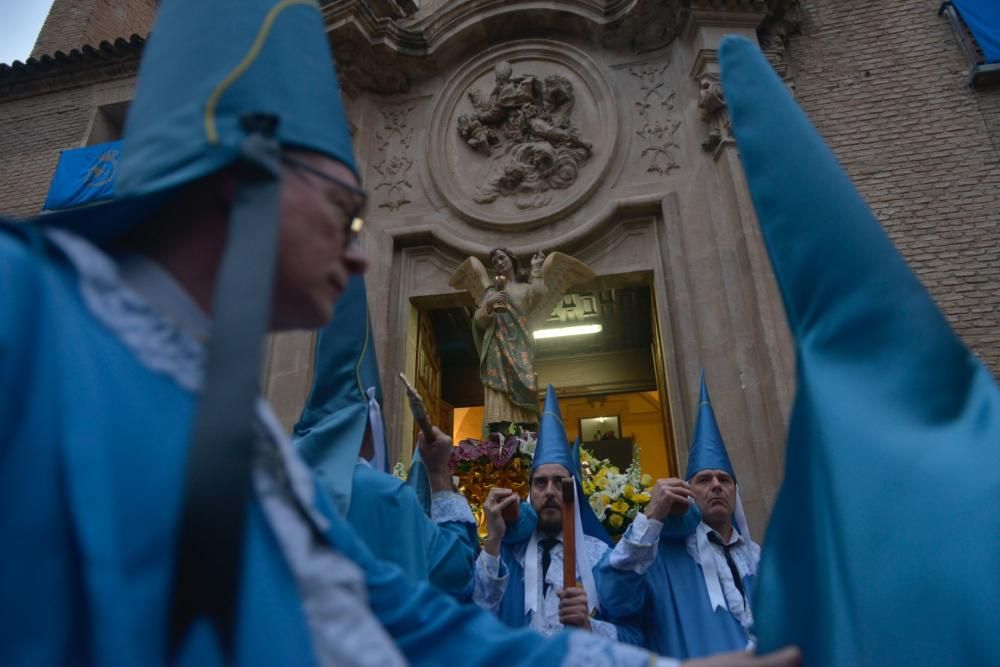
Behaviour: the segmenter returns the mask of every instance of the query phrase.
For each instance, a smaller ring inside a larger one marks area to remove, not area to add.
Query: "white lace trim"
[[[568,651],[562,663],[564,667],[646,667],[653,664],[663,667],[678,667],[679,663],[675,660],[663,659],[657,660],[648,652],[640,648],[623,644],[583,631],[570,631],[568,639]]]
[[[296,581],[313,643],[314,656],[320,667],[403,667],[407,662],[391,638],[370,609],[364,572],[353,562],[334,550],[321,536],[328,529],[328,521],[313,506],[314,489],[310,471],[296,454],[287,435],[265,401],[259,399],[257,408],[269,436],[269,442],[258,448],[253,473],[254,486],[262,508]]]
[[[630,571],[639,575],[644,575],[657,557],[658,551],[659,538],[664,524],[657,520],[650,520],[644,514],[639,513],[629,527],[623,537],[614,548],[609,558],[610,565],[620,571]]]
[[[474,603],[484,609],[496,613],[499,607],[506,590],[509,574],[500,557],[489,554],[484,550],[479,553],[474,570],[474,589],[472,598]]]
[[[742,626],[747,636],[749,644],[755,644],[755,638],[752,633],[753,619],[752,611],[737,588],[721,547],[708,542],[712,558],[715,563],[719,582],[728,609]],[[730,553],[742,578],[755,574],[760,551],[760,547],[750,540],[739,537],[739,542],[731,549]],[[700,563],[697,538],[697,533],[688,537],[686,544],[687,552],[695,561]],[[737,537],[734,531],[734,539]]]
[[[52,229],[46,231],[46,235],[64,254],[79,275],[79,291],[88,310],[126,346],[145,367],[169,377],[184,389],[195,393],[201,385],[203,375],[204,347],[150,306],[146,300],[122,281],[119,271],[113,260],[83,238],[64,231]]]
[[[436,523],[440,524],[450,522],[460,522],[477,526],[476,521],[472,513],[467,500],[462,494],[453,491],[443,490],[432,493],[431,519]]]

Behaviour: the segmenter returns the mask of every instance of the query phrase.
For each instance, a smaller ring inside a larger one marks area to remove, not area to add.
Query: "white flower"
[[[607,495],[613,500],[617,500],[622,495],[624,488],[628,482],[628,477],[623,474],[608,473],[607,476],[608,485],[606,491]]]
[[[608,504],[604,502],[603,496],[603,492],[598,491],[590,496],[589,501],[591,507],[599,520],[604,520],[606,512],[608,508]]]
[[[535,439],[527,438],[522,439],[519,445],[519,451],[533,458],[537,443]]]

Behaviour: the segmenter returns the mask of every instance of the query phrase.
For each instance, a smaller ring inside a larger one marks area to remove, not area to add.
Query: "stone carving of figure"
[[[473,319],[473,332],[480,360],[480,378],[484,388],[484,432],[492,424],[512,423],[533,425],[538,423],[538,386],[534,362],[535,354],[533,330],[547,319],[553,308],[571,286],[591,281],[595,275],[584,263],[557,251],[547,256],[540,252],[532,256],[530,273],[523,272],[515,253],[503,248],[494,248],[490,254],[490,272],[477,257],[470,257],[457,268],[448,283],[453,287],[469,291],[476,300],[477,306]]]
[[[698,106],[702,111],[702,119],[708,130],[708,136],[702,144],[703,150],[712,151],[724,140],[729,137],[730,129],[730,124],[721,82],[713,78],[704,78],[701,83],[699,94]]]
[[[480,204],[491,203],[502,197],[513,197],[517,206],[526,209],[544,206],[550,199],[550,190],[566,189],[575,182],[580,169],[592,154],[592,145],[581,138],[577,129],[572,126],[571,116],[575,101],[572,83],[562,75],[552,74],[542,80],[530,74],[514,74],[511,64],[505,60],[494,67],[495,85],[487,97],[477,90],[469,91],[469,98],[475,109],[475,113],[458,116],[457,127],[459,134],[470,148],[494,159],[492,173],[473,198]]]

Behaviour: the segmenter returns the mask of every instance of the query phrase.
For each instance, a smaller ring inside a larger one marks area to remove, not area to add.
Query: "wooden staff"
[[[576,587],[575,525],[575,480],[571,477],[562,480],[563,514],[563,546],[564,568],[564,588],[571,588]]]
[[[399,377],[406,389],[414,419],[424,436],[427,444],[434,442],[435,438],[425,405],[419,393],[402,372],[400,372]]]

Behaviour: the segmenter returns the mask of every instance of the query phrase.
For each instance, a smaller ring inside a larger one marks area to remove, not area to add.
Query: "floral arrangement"
[[[606,460],[598,460],[585,450],[581,450],[581,466],[583,470],[583,489],[588,498],[591,507],[612,538],[617,539],[624,533],[631,522],[650,500],[649,489],[654,481],[650,475],[642,473],[639,461],[639,448],[635,446],[631,464],[623,474]]]
[[[467,499],[479,526],[480,538],[486,539],[486,523],[482,505],[490,489],[496,487],[511,488],[524,500],[528,498],[530,469],[536,446],[537,433],[516,428],[508,433],[492,433],[487,440],[465,439],[454,448],[449,463],[452,474],[459,479],[459,490]],[[635,446],[631,463],[624,473],[605,459],[597,459],[585,449],[581,449],[582,486],[592,509],[612,538],[618,539],[650,500],[650,488],[654,481],[650,475],[642,473],[639,457],[639,448]],[[393,468],[392,474],[401,479],[406,479],[407,471],[399,461]]]
[[[523,499],[527,499],[529,478],[532,458],[535,450],[537,433],[516,428],[513,433],[492,433],[486,441],[468,439],[461,441],[453,451],[449,463],[453,475],[458,477],[460,491],[467,499],[477,520],[480,536],[485,539],[486,523],[482,505],[491,488],[497,487],[510,488]]]

